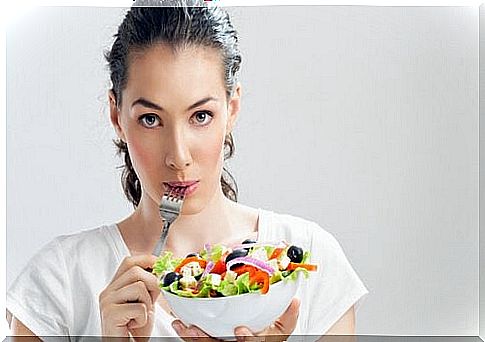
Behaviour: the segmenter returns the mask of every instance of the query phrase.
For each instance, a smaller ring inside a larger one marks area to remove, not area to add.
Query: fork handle
[[[170,226],[170,222],[167,220],[165,220],[163,226],[160,238],[157,243],[152,253],[154,255],[157,257],[159,257],[165,245],[168,233],[168,231]]]

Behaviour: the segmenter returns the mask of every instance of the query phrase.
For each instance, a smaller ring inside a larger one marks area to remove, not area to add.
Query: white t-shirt
[[[35,334],[40,337],[65,335],[76,336],[101,336],[101,329],[98,296],[112,279],[124,257],[131,255],[115,223],[80,232],[76,234],[59,236],[46,245],[33,257],[8,289],[6,301],[7,309]],[[310,278],[302,281],[296,296],[301,299],[300,312],[296,328],[292,335],[309,335],[322,336],[353,304],[357,309],[368,291],[346,258],[339,244],[333,236],[315,223],[294,216],[279,214],[259,208],[258,241],[269,242],[284,240],[311,251],[311,262],[318,265],[318,272],[312,272]],[[175,319],[157,304],[155,308],[156,319],[152,336],[178,336],[170,324]]]

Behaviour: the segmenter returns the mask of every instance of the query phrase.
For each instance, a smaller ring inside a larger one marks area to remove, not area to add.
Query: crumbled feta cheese
[[[284,255],[279,261],[280,269],[286,269],[291,261],[289,257],[286,255]]]
[[[270,260],[266,263],[270,266],[276,271],[279,269],[278,263],[277,259],[272,259]]]
[[[210,283],[214,286],[219,286],[221,282],[221,275],[217,274],[210,274]]]
[[[268,259],[267,253],[265,248],[261,247],[259,248],[253,249],[250,256],[257,259],[264,261],[267,261]]]
[[[227,270],[225,275],[224,280],[227,280],[229,282],[235,282],[236,276],[237,278],[237,273],[233,271],[229,270]]]
[[[181,273],[183,278],[187,278],[192,276],[192,272],[191,268],[187,267],[182,267],[181,269]]]
[[[193,276],[189,276],[185,277],[184,275],[179,281],[180,284],[185,288],[190,287],[195,288],[197,285],[197,281]]]
[[[199,274],[202,273],[202,269],[199,264],[198,262],[189,262],[181,268],[181,272],[183,276],[188,275],[194,276]]]

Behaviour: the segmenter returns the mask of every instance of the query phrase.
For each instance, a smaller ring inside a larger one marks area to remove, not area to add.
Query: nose
[[[184,170],[192,164],[192,159],[190,151],[188,142],[182,131],[178,130],[174,130],[167,142],[166,140],[167,147],[165,161],[166,165],[170,168],[177,171]]]

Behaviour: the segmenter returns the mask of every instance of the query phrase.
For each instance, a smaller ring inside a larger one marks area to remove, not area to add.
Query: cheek
[[[214,172],[214,170],[221,167],[223,155],[222,152],[224,140],[212,139],[201,146],[204,148],[199,149],[198,155],[200,156],[200,162],[206,166],[206,167],[211,169],[211,172]]]
[[[153,150],[153,145],[145,146],[144,142],[136,139],[132,139],[129,145],[129,151],[131,160],[134,168],[140,178],[145,178],[145,175],[156,171],[157,160],[156,156],[157,152]]]

